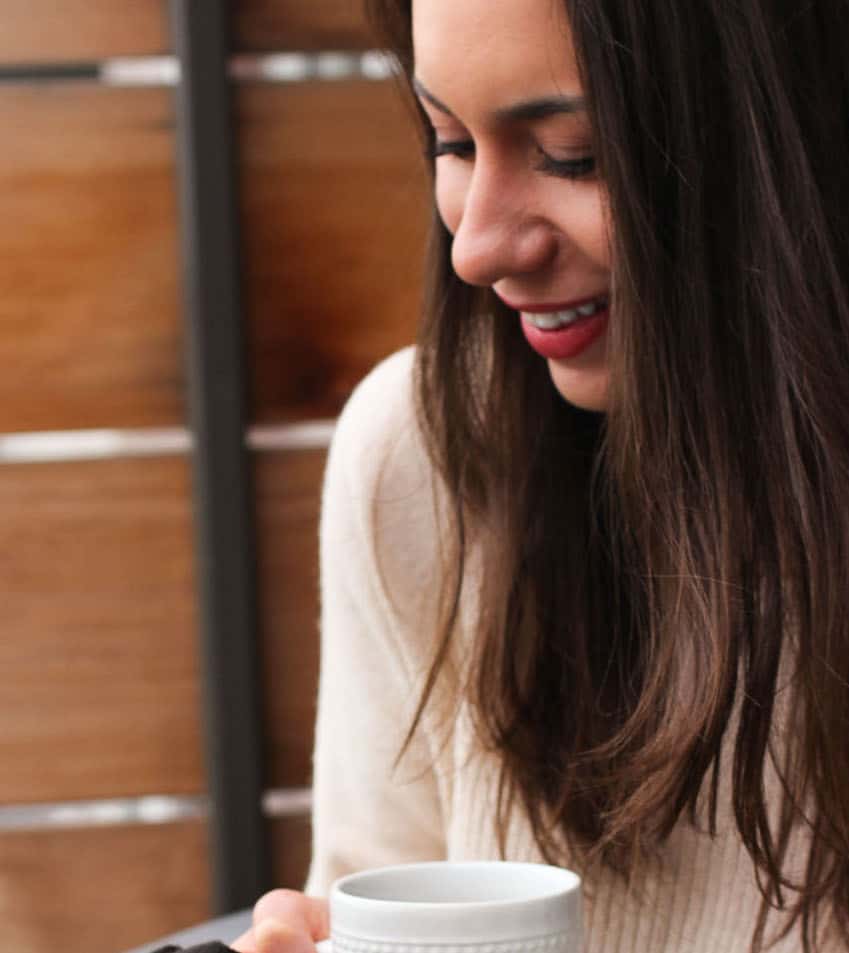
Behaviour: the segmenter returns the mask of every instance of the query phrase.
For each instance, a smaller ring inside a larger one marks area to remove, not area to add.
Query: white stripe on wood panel
[[[186,428],[135,429],[52,431],[0,435],[0,464],[19,464],[73,462],[139,457],[186,455],[191,453],[193,446],[192,433]],[[258,452],[322,449],[328,447],[335,428],[335,419],[325,419],[286,425],[251,426],[246,433],[246,447]]]
[[[168,824],[188,820],[205,819],[209,813],[209,800],[204,796],[179,796],[158,795],[135,798],[107,799],[58,803],[0,806],[0,831],[81,828],[124,825]],[[263,814],[268,818],[297,817],[309,815],[312,805],[311,788],[295,788],[266,791],[262,801]]]
[[[149,56],[147,57],[125,57],[106,60],[99,65],[99,77],[101,82],[107,85],[123,87],[174,86],[179,85],[181,73],[179,61],[176,56]]]
[[[32,432],[0,436],[0,464],[66,462],[146,456],[164,456],[189,453],[192,448],[191,434],[183,427],[139,430],[105,429]]]
[[[194,797],[146,796],[146,797],[13,806],[0,806],[0,831],[57,828],[76,828],[123,825],[160,824],[205,817],[208,813],[208,800],[204,797]]]
[[[398,73],[396,61],[392,55],[379,49],[356,53],[329,51],[310,53],[243,54],[232,57],[229,63],[229,75],[233,80],[278,83],[317,81],[342,81],[356,79],[383,81]],[[180,81],[180,63],[174,55],[153,57],[126,57],[109,59],[99,64],[99,79],[106,85],[124,87],[151,86],[177,86]]]
[[[273,818],[308,815],[312,807],[312,792],[310,788],[292,788],[286,789],[271,790],[264,792],[262,802],[264,816]]]
[[[256,426],[248,429],[246,442],[248,447],[255,451],[296,451],[325,448],[329,446],[336,426],[336,419],[324,419],[288,425]]]

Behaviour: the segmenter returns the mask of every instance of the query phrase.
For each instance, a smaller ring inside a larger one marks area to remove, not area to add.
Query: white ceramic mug
[[[580,953],[582,948],[581,883],[577,874],[561,868],[536,864],[504,862],[442,862],[403,865],[363,871],[338,880],[330,890],[331,939],[318,944],[320,953]]]

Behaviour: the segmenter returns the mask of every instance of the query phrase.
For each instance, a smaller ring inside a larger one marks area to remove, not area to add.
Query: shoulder
[[[374,471],[380,468],[400,438],[415,426],[413,380],[414,348],[405,348],[382,361],[358,384],[345,406],[339,418],[331,447],[330,462],[334,467],[343,467],[355,485],[361,485],[376,475]]]
[[[414,349],[407,347],[379,363],[356,388],[340,416],[330,450],[325,481],[322,520],[322,545],[325,561],[356,560],[368,573],[386,614],[391,615],[395,627],[403,627],[420,615],[424,604],[435,604],[435,591],[439,584],[438,554],[441,531],[439,482],[429,460],[415,410],[414,385]]]
[[[381,515],[376,511],[390,507],[399,494],[407,493],[429,478],[430,468],[416,416],[413,377],[415,354],[413,348],[406,348],[383,360],[356,387],[339,418],[329,453],[325,493],[340,492],[347,498],[349,504],[361,508],[360,518],[371,520]]]

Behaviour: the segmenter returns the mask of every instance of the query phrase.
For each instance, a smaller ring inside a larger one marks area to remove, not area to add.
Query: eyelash
[[[450,155],[465,159],[470,158],[474,155],[474,145],[471,140],[454,140],[450,141],[436,141],[428,151],[428,156],[434,160],[443,156]]]
[[[560,178],[576,179],[586,177],[592,174],[596,168],[595,157],[589,156],[571,160],[557,160],[550,156],[537,146],[540,156],[540,160],[537,166],[537,170],[545,174]],[[437,142],[427,151],[428,158],[435,160],[444,156],[453,156],[463,159],[473,158],[474,153],[474,143],[470,140],[454,140]]]

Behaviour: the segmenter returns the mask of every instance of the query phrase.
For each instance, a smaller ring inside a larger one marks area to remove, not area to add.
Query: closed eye
[[[544,174],[559,178],[574,179],[586,178],[592,176],[596,170],[596,163],[594,157],[588,156],[575,159],[564,160],[556,159],[537,146],[539,159],[536,165],[537,170]],[[475,146],[472,139],[461,139],[459,140],[435,140],[432,145],[427,151],[427,156],[434,160],[444,156],[452,156],[464,159],[474,158]]]
[[[596,171],[596,162],[594,156],[589,156],[566,160],[556,159],[539,149],[540,156],[537,167],[540,172],[557,178],[578,179],[593,176]]]
[[[465,159],[473,157],[475,151],[474,142],[470,139],[462,139],[464,140],[435,141],[428,152],[429,158],[436,159],[443,156],[453,156]]]

